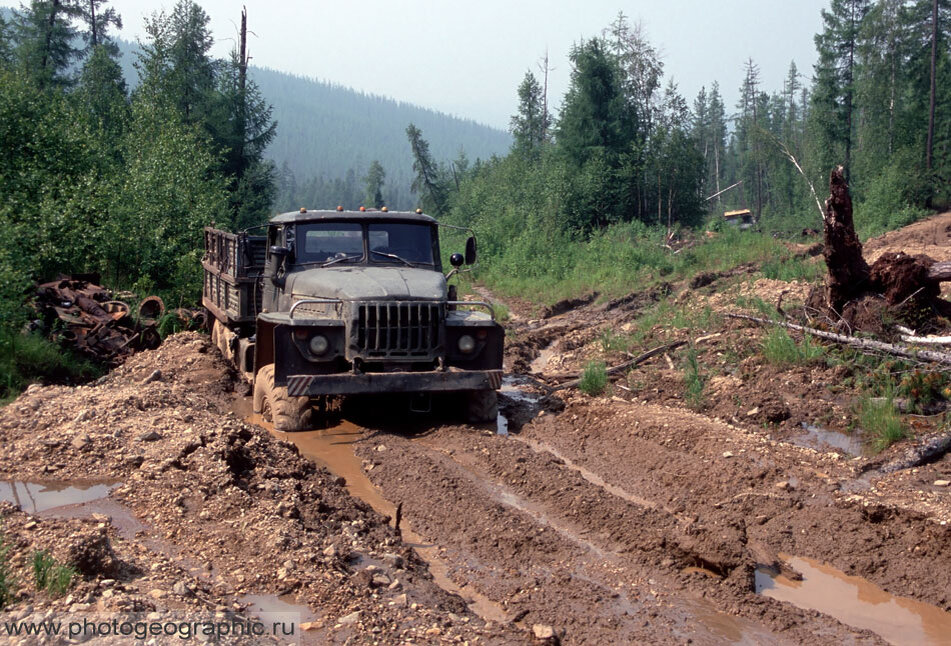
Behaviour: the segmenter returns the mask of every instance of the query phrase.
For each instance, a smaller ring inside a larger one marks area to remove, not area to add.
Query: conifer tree
[[[17,57],[22,70],[33,77],[40,87],[55,86],[66,86],[71,84],[70,67],[78,53],[73,44],[77,33],[71,22],[79,12],[74,0],[31,0],[30,5],[15,12],[15,36],[17,44]]]
[[[364,198],[366,204],[378,209],[383,207],[385,204],[382,193],[385,177],[385,172],[383,166],[377,159],[370,163],[367,174],[364,178],[364,185],[365,189]]]
[[[537,159],[545,138],[549,125],[550,118],[546,111],[544,93],[542,87],[531,72],[527,71],[523,80],[518,89],[519,105],[517,114],[511,117],[510,130],[513,136],[513,144],[512,149],[519,155],[528,159]]]

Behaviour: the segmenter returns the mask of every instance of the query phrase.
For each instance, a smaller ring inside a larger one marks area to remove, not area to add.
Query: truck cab
[[[504,333],[487,303],[457,301],[447,278],[475,262],[475,238],[469,238],[465,254],[452,254],[452,270],[444,274],[439,245],[439,222],[422,213],[377,211],[301,211],[274,216],[267,226],[266,236],[233,235],[234,272],[223,271],[215,252],[215,230],[206,230],[205,289],[203,301],[215,319],[213,338],[223,351],[254,384],[254,408],[281,430],[298,430],[308,425],[313,399],[369,393],[412,393],[465,392],[471,421],[493,421],[497,413],[496,390],[500,387]],[[220,302],[230,286],[238,303]],[[214,285],[223,277],[237,279],[234,284]]]

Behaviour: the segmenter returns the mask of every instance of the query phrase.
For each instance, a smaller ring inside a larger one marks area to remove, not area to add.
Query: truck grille
[[[440,344],[440,326],[442,319],[442,304],[429,302],[368,302],[358,304],[358,312],[354,335],[358,350],[365,357],[430,357]]]

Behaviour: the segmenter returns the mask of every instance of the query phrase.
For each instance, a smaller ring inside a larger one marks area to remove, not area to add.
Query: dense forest
[[[324,112],[313,111],[334,87],[316,84],[297,103],[287,100],[277,114],[272,96],[287,95],[303,80],[265,70],[249,70],[242,43],[224,61],[212,57],[208,15],[192,0],[179,0],[170,11],[153,13],[134,53],[135,81],[126,82],[114,33],[122,18],[106,0],[32,0],[13,13],[0,14],[0,191],[0,342],[8,358],[26,313],[21,303],[33,283],[62,271],[96,271],[112,286],[161,292],[178,305],[198,300],[201,226],[245,227],[263,221],[273,210],[333,204],[415,206],[479,232],[484,279],[503,289],[520,279],[523,291],[580,277],[589,285],[631,265],[663,270],[662,240],[681,227],[720,227],[724,210],[748,207],[762,230],[792,234],[819,223],[818,205],[831,167],[844,164],[857,205],[856,220],[863,235],[901,225],[949,202],[947,177],[951,168],[951,3],[947,0],[831,0],[815,40],[819,62],[803,73],[791,62],[783,88],[763,88],[755,58],[746,61],[738,105],[726,106],[715,79],[692,100],[682,96],[644,30],[620,14],[600,35],[576,42],[570,53],[571,81],[565,97],[548,97],[546,80],[528,72],[519,86],[508,154],[483,158],[472,141],[483,138],[486,152],[507,144],[502,135],[472,123],[452,130],[433,113],[352,92]],[[347,153],[323,154],[327,145],[341,151],[345,142],[300,135],[314,125],[341,132],[368,131]]]
[[[577,42],[571,51],[571,85],[556,116],[549,111],[544,81],[528,71],[517,90],[520,107],[510,122],[514,140],[510,154],[473,169],[445,199],[428,201],[455,223],[472,225],[483,234],[483,257],[493,277],[543,277],[551,283],[578,273],[578,266],[597,264],[585,254],[636,263],[629,241],[650,236],[651,226],[667,231],[703,223],[718,228],[725,210],[750,208],[761,229],[791,234],[817,226],[831,168],[843,164],[857,205],[856,224],[865,236],[899,226],[948,203],[951,163],[951,4],[943,0],[833,0],[822,14],[823,30],[814,37],[819,61],[805,76],[792,61],[782,88],[763,88],[755,58],[746,61],[738,105],[725,106],[715,79],[690,102],[665,75],[663,61],[641,27],[632,25],[622,13],[597,37]],[[443,174],[435,183],[453,190],[456,181]],[[629,248],[622,254],[610,241],[620,241]]]

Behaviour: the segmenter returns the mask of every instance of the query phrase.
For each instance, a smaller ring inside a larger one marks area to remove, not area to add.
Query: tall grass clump
[[[0,611],[2,611],[9,605],[13,598],[14,594],[14,583],[12,569],[9,559],[9,555],[11,548],[6,542],[4,535],[0,532]]]
[[[602,361],[591,361],[586,365],[578,386],[581,391],[589,395],[594,396],[599,395],[605,391],[608,381],[608,377],[606,369],[606,364]]]
[[[686,353],[684,375],[685,400],[687,404],[691,409],[698,410],[703,406],[704,400],[704,379],[701,373],[698,359],[696,351],[692,349]]]
[[[907,431],[892,397],[874,398],[866,396],[861,399],[858,406],[857,420],[859,427],[868,433],[871,438],[871,448],[877,452],[884,450],[893,443],[907,436]]]
[[[769,363],[780,366],[800,365],[814,361],[824,356],[822,347],[813,341],[811,337],[806,336],[801,343],[796,343],[784,328],[773,328],[767,334],[761,344],[763,356]]]
[[[32,564],[35,585],[37,590],[46,590],[50,595],[55,597],[63,595],[71,586],[78,573],[73,567],[59,563],[47,550],[38,550],[33,553]]]

